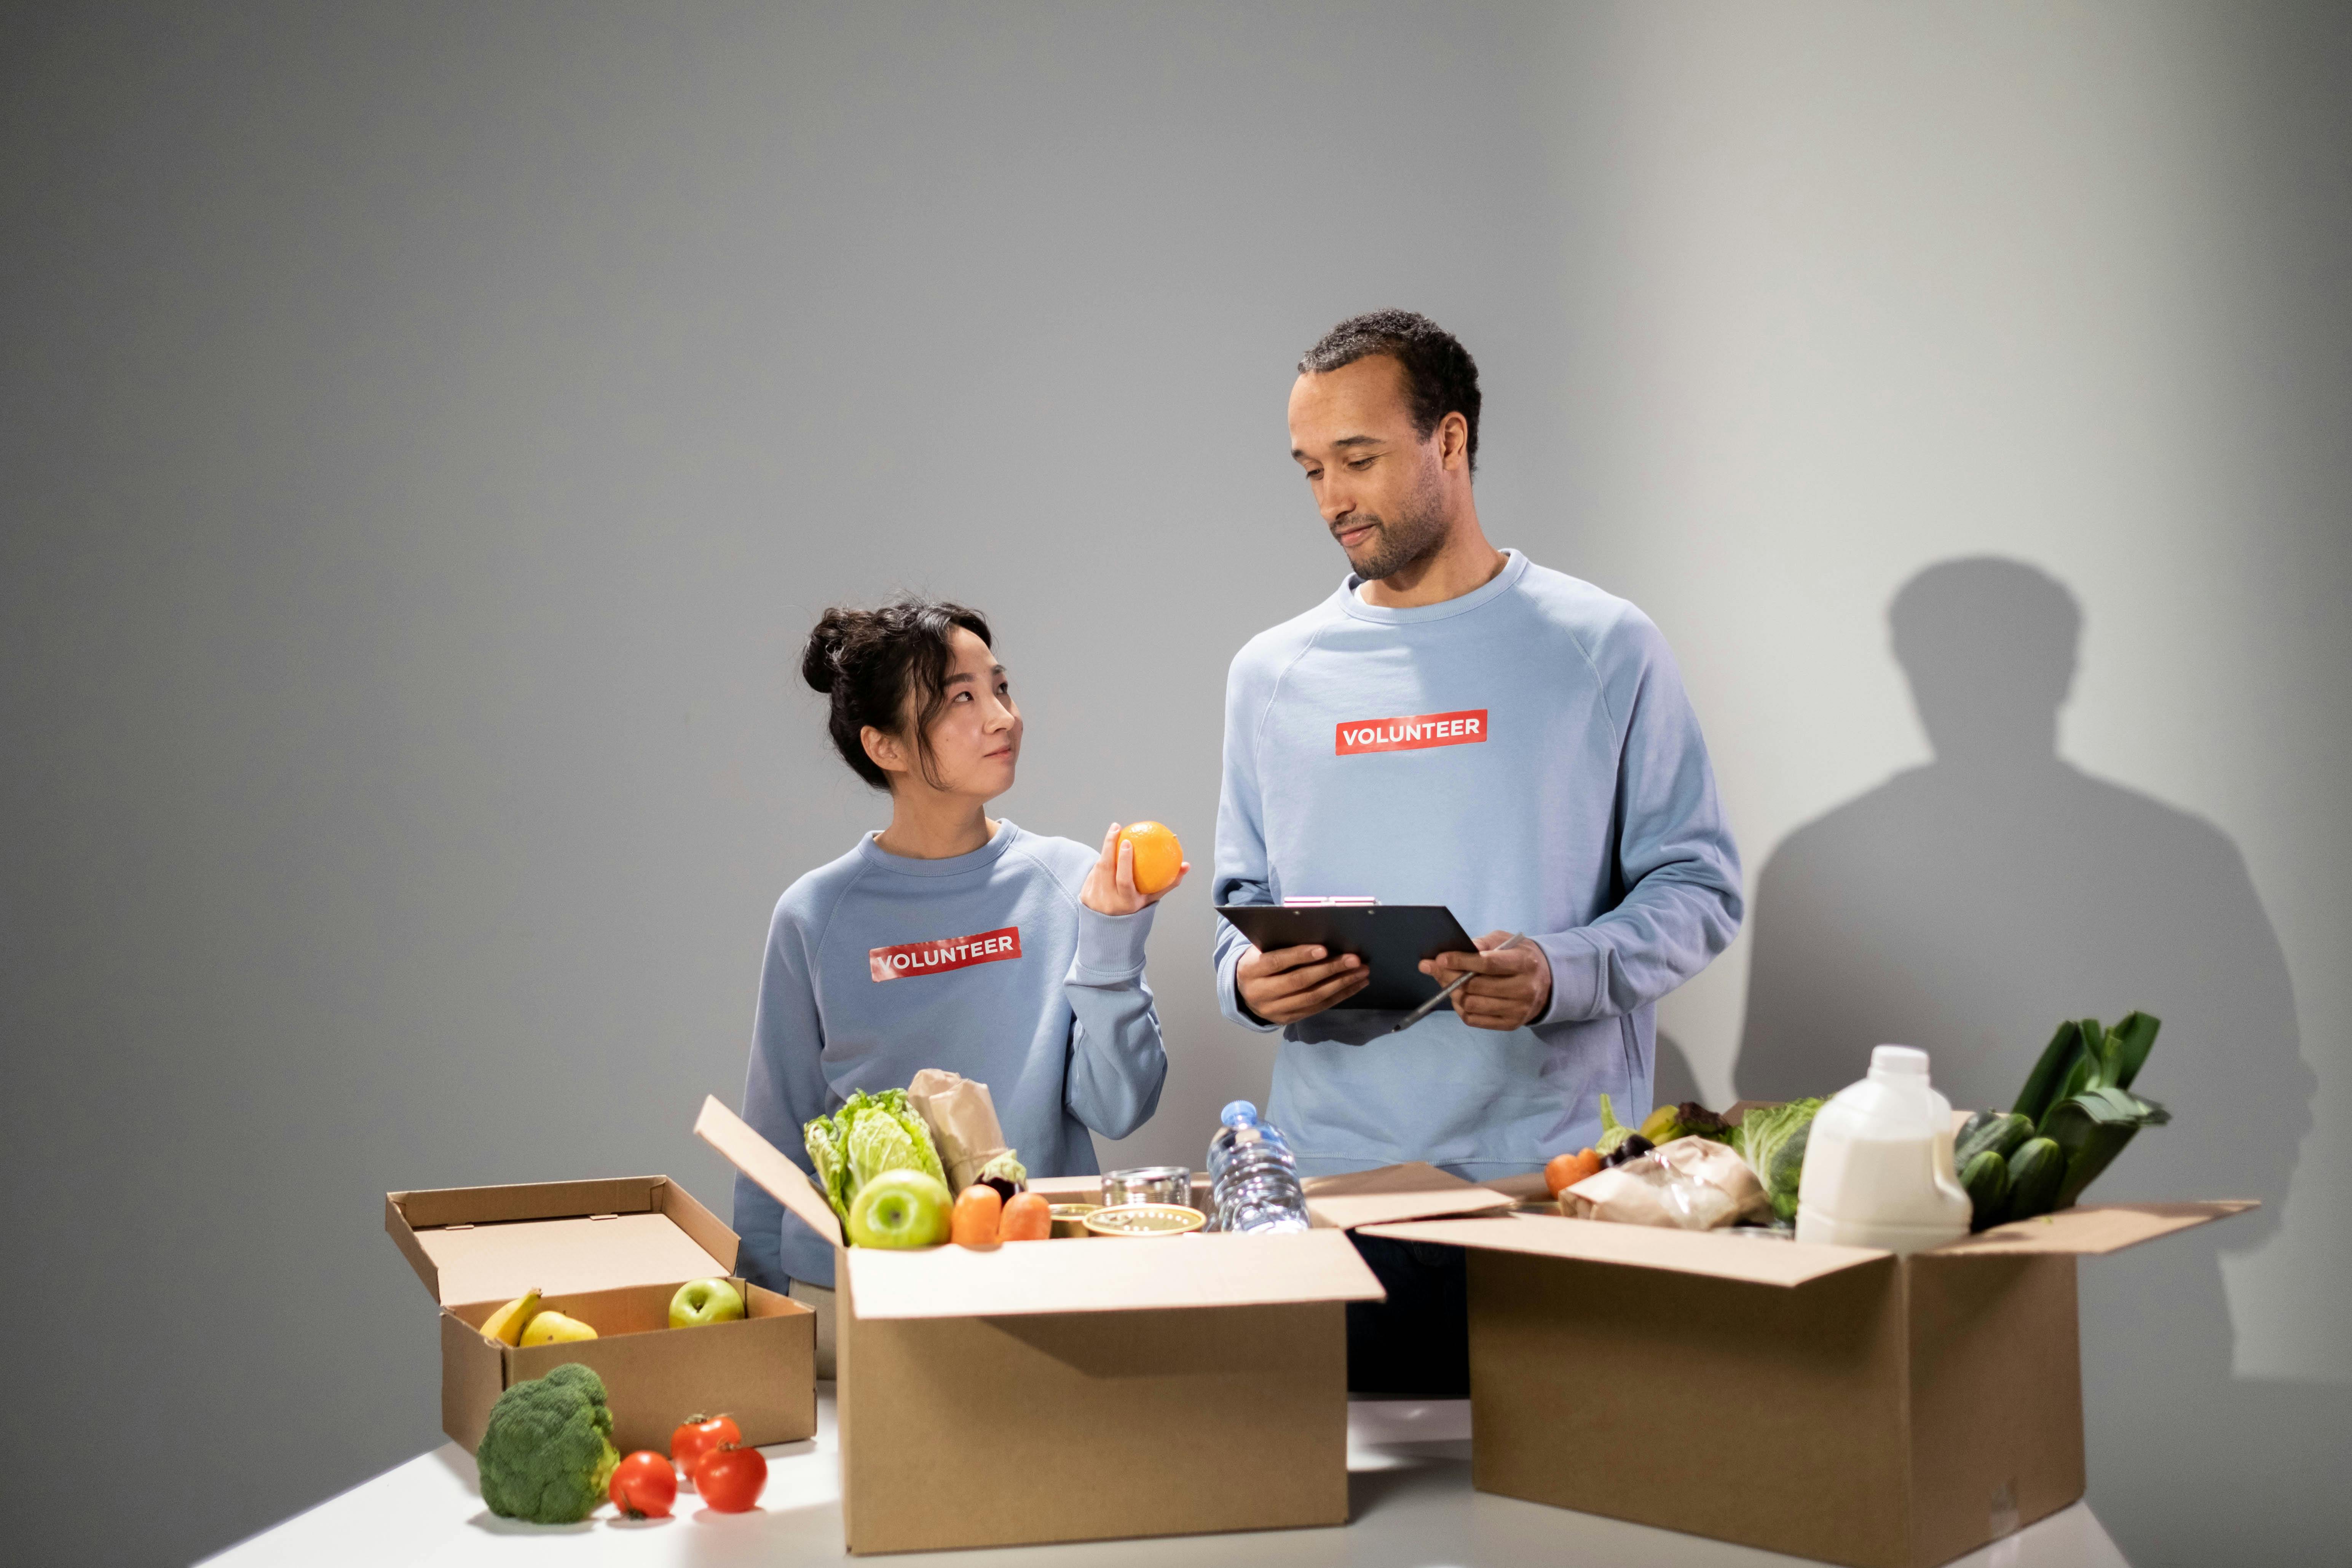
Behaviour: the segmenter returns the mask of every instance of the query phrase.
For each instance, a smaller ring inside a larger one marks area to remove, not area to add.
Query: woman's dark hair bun
[[[890,734],[904,734],[911,721],[911,738],[926,778],[936,786],[927,731],[945,704],[945,683],[953,661],[951,633],[961,626],[992,647],[991,627],[979,611],[950,602],[908,597],[877,609],[826,608],[811,632],[803,651],[802,674],[808,686],[829,698],[828,733],[845,762],[872,787],[888,789],[890,777],[865,751],[861,731],[868,726]]]
[[[840,653],[849,637],[855,617],[859,614],[836,607],[825,609],[805,643],[802,662],[802,676],[809,687],[822,694],[831,694],[838,679]]]

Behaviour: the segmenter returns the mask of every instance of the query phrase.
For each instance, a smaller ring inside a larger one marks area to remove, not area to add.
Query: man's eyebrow
[[[1339,438],[1331,443],[1334,447],[1347,448],[1384,444],[1384,438],[1368,435],[1354,435]],[[1304,458],[1307,456],[1303,449],[1294,447],[1291,453],[1294,458]]]

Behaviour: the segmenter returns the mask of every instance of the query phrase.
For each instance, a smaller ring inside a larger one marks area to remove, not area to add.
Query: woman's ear
[[[897,737],[870,725],[860,728],[860,742],[866,754],[878,767],[890,773],[905,773],[912,771],[903,747]]]

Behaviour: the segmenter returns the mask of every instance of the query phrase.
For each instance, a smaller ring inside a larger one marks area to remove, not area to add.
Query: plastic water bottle
[[[1293,1155],[1278,1129],[1260,1120],[1255,1105],[1246,1100],[1234,1100],[1222,1110],[1220,1129],[1211,1142],[1207,1160],[1219,1231],[1266,1232],[1307,1229],[1310,1226]]]

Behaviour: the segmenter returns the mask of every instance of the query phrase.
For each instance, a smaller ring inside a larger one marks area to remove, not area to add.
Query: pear
[[[534,1288],[499,1309],[483,1324],[480,1331],[486,1338],[511,1346],[518,1345],[528,1323],[538,1311],[541,1291]]]
[[[596,1331],[585,1323],[557,1311],[543,1310],[531,1317],[519,1342],[525,1348],[537,1345],[593,1340],[598,1337]]]

